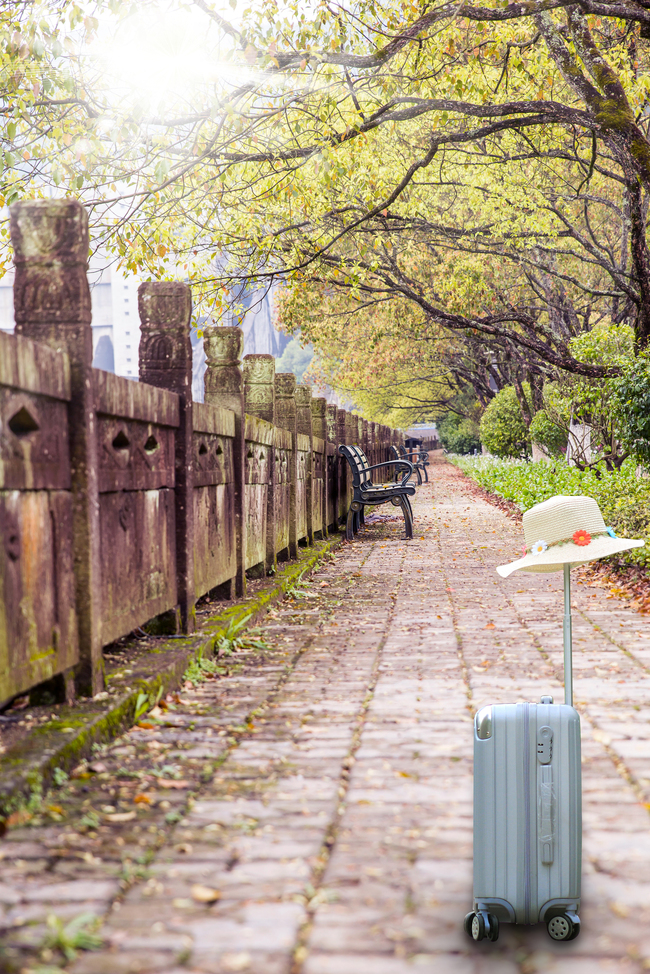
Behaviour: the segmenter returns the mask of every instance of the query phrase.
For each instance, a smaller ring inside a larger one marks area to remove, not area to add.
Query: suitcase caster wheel
[[[476,942],[487,939],[494,943],[498,939],[499,933],[499,922],[496,916],[484,912],[479,913],[470,913],[465,917],[464,926],[466,931],[472,938]]]
[[[580,922],[578,917],[574,915],[563,914],[552,918],[547,925],[548,932],[551,938],[557,941],[567,941],[575,939],[578,935],[580,931]]]
[[[475,913],[472,919],[471,928],[471,933],[472,939],[476,942],[483,940],[485,937],[485,925],[484,914],[479,913]]]
[[[495,943],[499,937],[499,920],[494,914],[488,914],[489,928],[486,932],[487,939]]]

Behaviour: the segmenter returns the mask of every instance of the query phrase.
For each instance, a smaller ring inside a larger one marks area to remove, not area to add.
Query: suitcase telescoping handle
[[[570,583],[570,563],[564,564],[564,608],[563,631],[564,653],[564,672],[565,704],[573,706],[573,685],[572,662],[572,629],[571,606]]]

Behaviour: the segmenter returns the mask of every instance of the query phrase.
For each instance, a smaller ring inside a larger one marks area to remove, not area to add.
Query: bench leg
[[[424,470],[425,479],[427,483],[429,482],[428,473],[427,467],[425,465]]]
[[[421,472],[419,467],[416,467],[416,471],[418,479],[418,485],[419,487],[422,483],[422,477]]]
[[[401,505],[404,517],[405,525],[405,533],[406,539],[413,539],[413,520],[410,502],[408,496],[403,496]]]
[[[355,536],[358,532],[360,527],[360,512],[355,510],[353,521],[353,532]]]
[[[359,525],[365,525],[365,508],[366,507],[362,506],[359,513]]]
[[[347,541],[352,541],[354,538],[354,522],[356,514],[350,507],[347,515],[346,526],[346,531],[345,533]]]

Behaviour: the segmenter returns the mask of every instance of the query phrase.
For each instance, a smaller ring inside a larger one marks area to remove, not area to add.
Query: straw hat
[[[597,503],[593,498],[585,496],[556,496],[535,506],[523,514],[525,545],[525,556],[507,565],[498,566],[497,571],[503,578],[515,571],[544,572],[561,571],[566,563],[576,566],[626,550],[644,545],[644,541],[617,537],[613,529],[606,527]]]

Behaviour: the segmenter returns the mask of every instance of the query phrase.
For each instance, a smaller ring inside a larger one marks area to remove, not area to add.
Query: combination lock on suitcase
[[[475,715],[474,730],[474,909],[465,919],[466,932],[476,940],[497,940],[500,921],[530,924],[545,921],[550,936],[556,940],[573,940],[580,931],[581,833],[581,770],[579,717],[573,706],[553,704],[552,697],[543,697],[540,704],[524,703],[486,706]]]

